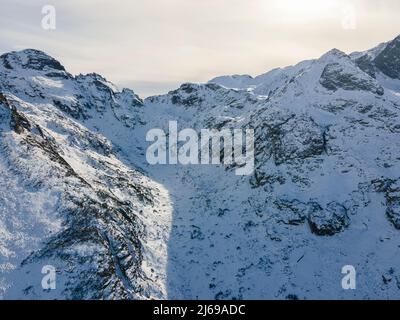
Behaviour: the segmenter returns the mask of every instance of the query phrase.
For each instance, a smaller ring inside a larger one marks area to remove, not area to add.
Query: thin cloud
[[[298,0],[228,0],[194,0],[114,1],[74,0],[64,1],[56,0],[52,2],[57,11],[57,30],[47,31],[41,28],[41,7],[49,3],[43,1],[3,0],[0,15],[0,51],[4,52],[29,47],[45,51],[57,58],[73,73],[99,72],[118,85],[134,84],[133,89],[142,96],[166,92],[182,82],[203,82],[215,76],[226,74],[260,74],[276,67],[293,64],[301,60],[317,57],[333,47],[349,52],[366,49],[395,37],[400,32],[400,22],[398,18],[400,3],[396,0],[303,0],[300,6]],[[345,30],[342,25],[343,6],[353,5],[357,21],[355,30]]]

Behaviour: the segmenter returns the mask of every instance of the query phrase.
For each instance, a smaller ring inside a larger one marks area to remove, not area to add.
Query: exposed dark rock
[[[190,238],[193,239],[202,240],[204,239],[204,235],[203,234],[201,231],[201,229],[197,226],[192,225],[192,229]]]
[[[393,225],[396,229],[400,229],[400,180],[391,179],[387,179],[381,178],[383,179],[379,179],[373,180],[371,184],[376,192],[384,193],[386,202],[386,214],[389,220]]]
[[[280,199],[274,203],[279,210],[279,220],[285,224],[292,225],[298,225],[303,224],[307,216],[307,211],[308,205],[296,199],[292,200]]]
[[[395,228],[400,230],[400,198],[396,198],[388,200],[387,215],[389,219],[395,227]]]
[[[332,202],[328,204],[324,211],[318,203],[312,202],[309,205],[309,212],[308,219],[311,230],[314,233],[321,236],[331,236],[344,230],[349,224],[350,220],[347,214],[347,209],[342,205],[336,202]]]
[[[258,169],[256,169],[250,179],[250,183],[253,188],[255,188],[263,186],[266,184],[272,184],[277,183],[281,184],[281,185],[285,183],[285,179],[283,176],[277,175],[272,175],[262,171]]]
[[[377,68],[385,74],[390,77],[394,79],[400,79],[400,36],[395,39],[389,43],[387,45],[383,51],[375,58],[374,62]]]
[[[28,49],[18,52],[13,52],[7,53],[1,56],[0,57],[3,61],[3,65],[8,69],[14,69],[13,65],[15,64],[19,65],[23,68],[27,68],[40,71],[53,70],[65,71],[65,69],[60,62],[41,51],[33,49]],[[24,55],[24,60],[20,59]]]
[[[383,95],[384,91],[383,87],[374,82],[372,78],[371,80],[358,77],[352,73],[346,73],[341,64],[337,63],[329,63],[325,68],[321,76],[320,80],[320,84],[327,89],[331,91],[337,91],[338,89],[349,90],[356,90],[369,91],[375,94],[379,95]]]
[[[386,202],[387,208],[386,213],[389,219],[392,223],[396,229],[400,229],[400,187],[396,189],[394,185],[392,185],[394,188],[390,190],[386,193]]]
[[[12,70],[13,68],[9,60],[11,54],[9,53],[8,53],[1,55],[0,58],[3,64],[6,69]]]
[[[31,125],[28,119],[22,114],[21,114],[13,107],[11,110],[11,118],[10,125],[13,130],[17,133],[20,134],[24,132],[24,130],[30,131],[31,129]]]
[[[358,67],[369,75],[373,78],[377,77],[376,76],[375,66],[373,62],[371,60],[368,55],[364,55],[357,59],[355,61]]]
[[[324,129],[314,122],[313,119],[301,116],[287,116],[277,113],[269,115],[255,130],[256,160],[256,164],[259,165],[272,157],[277,166],[293,161],[302,160],[323,154],[326,149],[327,140],[324,136]]]

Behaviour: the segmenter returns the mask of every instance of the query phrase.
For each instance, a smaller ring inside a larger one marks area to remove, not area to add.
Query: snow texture
[[[204,84],[186,83],[167,94],[141,99],[130,89],[120,90],[98,74],[73,76],[55,59],[40,51],[30,49],[1,55],[0,63],[0,297],[6,299],[291,299],[400,299],[400,37],[373,49],[348,55],[335,49],[314,60],[304,61],[294,66],[276,69],[259,76],[239,75],[218,77]],[[250,176],[235,176],[233,166],[213,165],[149,165],[145,159],[147,131],[154,128],[168,129],[168,121],[177,121],[180,128],[255,129],[255,172]],[[54,265],[57,271],[57,290],[43,290],[41,269],[44,265]],[[357,269],[357,290],[343,290],[341,268],[351,264]]]

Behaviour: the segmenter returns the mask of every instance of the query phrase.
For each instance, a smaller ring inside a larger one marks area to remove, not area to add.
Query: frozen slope
[[[32,49],[23,52],[7,55],[8,67],[1,70],[2,90],[0,97],[1,141],[1,176],[0,180],[2,197],[0,202],[1,222],[0,236],[1,294],[3,298],[64,299],[145,299],[166,297],[166,246],[170,225],[170,204],[168,191],[139,172],[105,136],[91,131],[77,118],[87,118],[86,110],[79,110],[72,95],[84,93],[93,100],[91,107],[96,107],[98,115],[106,106],[100,102],[104,89],[91,93],[80,91],[79,84],[55,64],[58,71],[54,71],[53,59]],[[57,290],[43,290],[41,286],[42,275],[41,270],[44,265],[53,265],[57,271]],[[126,94],[136,101],[133,93],[123,92],[121,98]],[[41,69],[36,70],[37,63]]]

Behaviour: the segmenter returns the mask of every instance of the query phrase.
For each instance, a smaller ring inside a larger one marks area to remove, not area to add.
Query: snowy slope
[[[305,61],[293,66],[274,70],[259,76],[225,76],[216,78],[205,84],[184,84],[174,91],[142,100],[129,89],[119,90],[99,74],[72,76],[58,62],[40,51],[30,50],[9,53],[0,57],[1,120],[0,183],[0,294],[5,298],[74,298],[137,299],[156,298],[221,299],[400,298],[400,112],[400,37],[370,50],[348,55],[335,49],[314,60]],[[145,158],[147,131],[153,128],[167,129],[169,120],[177,121],[179,128],[254,128],[256,167],[252,176],[236,176],[232,167],[209,165],[148,165]],[[40,268],[50,263],[59,270],[59,285],[56,291],[42,291]],[[353,264],[358,272],[357,290],[344,291],[341,287],[341,267]]]
[[[76,95],[83,93],[92,101],[91,107],[96,109],[96,115],[107,113],[101,99],[108,94],[102,83],[100,91],[79,91],[82,78],[73,79],[63,71],[56,75],[48,76],[53,70],[50,58],[35,51],[26,51],[14,55],[13,60],[45,59],[40,70],[14,63],[11,69],[2,69],[2,86],[15,89],[1,95],[1,171],[2,199],[0,203],[1,221],[1,294],[6,298],[68,298],[72,299],[109,298],[118,299],[125,298],[142,299],[166,297],[165,277],[166,245],[170,223],[168,192],[163,187],[143,176],[103,135],[91,132],[75,118],[88,118],[90,112],[77,103]],[[57,271],[57,290],[44,292],[41,287],[41,270],[44,265],[53,265]],[[132,107],[126,102],[136,104],[136,98],[131,92],[125,91],[117,97],[125,102],[122,108]],[[89,75],[90,83],[97,81],[97,76]],[[130,119],[122,119],[121,123],[130,123]]]

